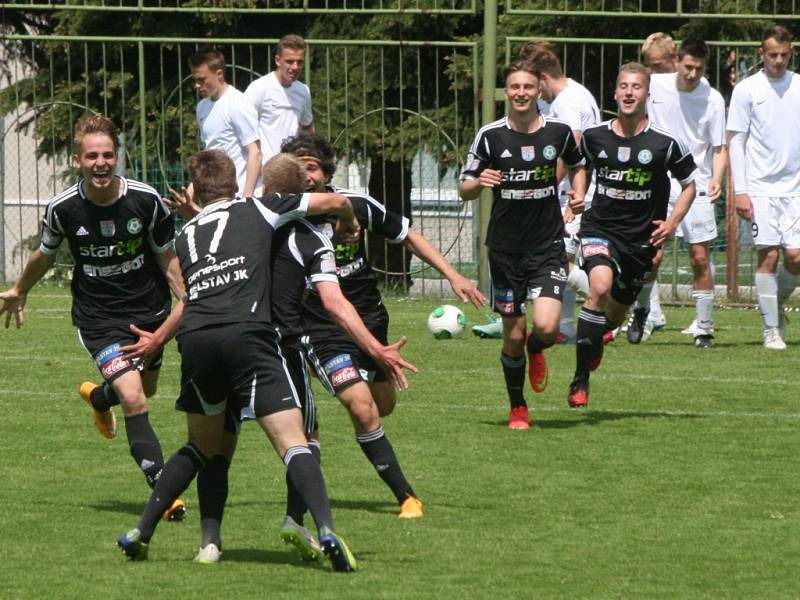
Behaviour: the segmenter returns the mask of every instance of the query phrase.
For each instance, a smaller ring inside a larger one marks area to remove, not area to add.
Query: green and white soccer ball
[[[464,331],[467,321],[462,311],[457,307],[450,305],[443,305],[434,309],[428,317],[428,327],[431,333],[435,338],[440,340],[444,339],[459,338],[463,336]]]

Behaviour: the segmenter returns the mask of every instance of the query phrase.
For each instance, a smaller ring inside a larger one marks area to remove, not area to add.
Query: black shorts
[[[385,373],[368,354],[363,351],[342,331],[332,335],[316,335],[304,336],[302,340],[309,362],[316,371],[321,383],[330,393],[335,395],[342,390],[360,381],[371,382],[381,382],[387,380]],[[388,315],[384,318],[372,318],[364,317],[365,324],[374,337],[383,344],[387,345],[388,325]]]
[[[78,329],[79,341],[94,361],[104,379],[110,383],[125,373],[132,370],[145,371],[157,371],[161,368],[163,357],[163,348],[159,351],[145,363],[139,359],[127,359],[119,349],[124,346],[132,344],[138,341],[138,336],[131,331],[128,325],[111,325],[102,328],[82,327]],[[153,332],[163,323],[165,318],[155,322],[144,324],[133,324],[146,331]]]
[[[302,407],[291,380],[287,366],[278,344],[278,333],[269,325],[249,323],[238,323],[189,331],[179,337],[178,345],[181,353],[181,390],[175,408],[185,412],[214,416],[228,409],[238,419],[254,419],[285,410]]]
[[[295,343],[281,344],[281,349],[285,358],[292,382],[299,397],[304,418],[304,431],[308,435],[318,430],[318,424],[315,401],[305,361],[305,353],[299,341]]]
[[[504,316],[520,316],[525,314],[527,298],[535,299],[541,297],[553,298],[561,301],[567,279],[567,258],[563,241],[559,240],[544,251],[539,250],[522,253],[512,253],[489,249],[489,265],[492,294],[492,305],[494,312]]]
[[[581,233],[580,239],[579,266],[588,273],[593,267],[602,264],[608,265],[614,273],[614,280],[611,291],[611,297],[620,304],[628,306],[633,304],[651,272],[653,267],[653,259],[657,252],[656,248],[648,244],[635,244],[625,245],[598,234],[588,233]]]

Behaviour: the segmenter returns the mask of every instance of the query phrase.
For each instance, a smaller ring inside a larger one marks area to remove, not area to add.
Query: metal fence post
[[[496,62],[497,32],[497,0],[484,0],[483,62],[482,91],[482,126],[495,120],[495,98],[494,100],[497,67]],[[484,189],[479,200],[477,225],[478,231],[477,241],[478,269],[478,283],[481,290],[488,293],[489,289],[488,256],[488,250],[485,245],[486,234],[493,200],[492,190]]]
[[[145,79],[145,63],[144,42],[138,41],[138,67],[139,79],[138,86],[140,105],[140,111],[139,120],[141,157],[140,161],[141,167],[141,172],[139,179],[147,184],[148,180],[147,142],[146,125],[146,95],[145,90],[146,86]]]
[[[5,196],[5,171],[4,152],[5,132],[0,129],[0,282],[6,282],[5,261],[5,220],[4,216]],[[4,126],[4,122],[0,120],[0,124]]]

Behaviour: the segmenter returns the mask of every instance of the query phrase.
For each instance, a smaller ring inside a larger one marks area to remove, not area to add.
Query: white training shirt
[[[196,113],[200,135],[205,149],[220,149],[230,157],[236,167],[237,181],[239,187],[238,196],[243,193],[246,180],[247,145],[258,140],[257,119],[255,110],[245,102],[242,92],[229,84],[224,93],[215,101],[205,97],[197,104]],[[259,177],[254,196],[261,197],[261,181]]]
[[[780,79],[769,79],[762,70],[738,83],[734,88],[729,109],[727,130],[746,134],[745,153],[746,159],[745,190],[735,192],[764,196],[800,196],[800,76],[790,70]]]
[[[689,149],[698,168],[695,183],[698,189],[694,203],[711,203],[706,193],[712,175],[713,147],[725,145],[725,103],[719,91],[715,91],[704,77],[693,91],[685,92],[677,90],[677,73],[651,74],[650,94],[647,104],[648,117],[656,124],[681,140]]]
[[[288,138],[297,134],[299,127],[306,127],[312,123],[313,119],[310,90],[303,82],[295,81],[288,87],[282,86],[274,71],[250,83],[244,94],[246,99],[256,110],[258,117],[258,125],[263,163],[280,151],[281,144]]]
[[[567,86],[554,98],[552,103],[548,104],[540,100],[539,107],[543,114],[558,119],[567,123],[573,131],[583,131],[600,123],[601,119],[600,111],[591,92],[581,84],[567,77]],[[562,205],[562,211],[566,206],[567,198],[566,193],[571,189],[569,178],[565,177],[559,184],[559,198]],[[587,183],[587,192],[585,196],[586,208],[590,206],[594,190],[593,181]]]

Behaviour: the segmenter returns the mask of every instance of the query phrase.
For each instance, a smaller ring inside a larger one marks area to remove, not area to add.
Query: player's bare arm
[[[248,156],[246,166],[246,178],[243,192],[244,198],[250,198],[254,196],[258,178],[259,178],[261,171],[262,156],[260,148],[260,142],[257,140],[246,145],[245,148]]]
[[[722,187],[722,183],[728,164],[729,159],[727,146],[722,145],[713,147],[712,168],[712,177],[708,184],[707,195],[712,203],[717,201],[721,195]]]
[[[5,328],[9,328],[12,315],[15,319],[16,328],[20,328],[24,323],[24,309],[28,292],[44,275],[52,266],[55,261],[55,255],[48,255],[37,249],[31,254],[22,274],[14,286],[8,290],[0,294],[3,303],[0,314],[6,313]]]
[[[487,303],[483,295],[471,281],[459,273],[431,243],[415,230],[409,228],[404,244],[414,255],[437,270],[447,278],[455,294],[465,303],[470,302],[478,309]]]
[[[696,187],[693,181],[684,185],[673,210],[669,218],[664,221],[660,220],[652,221],[656,227],[653,232],[649,243],[654,246],[659,246],[672,236],[679,223],[683,220],[694,200],[696,192]]]
[[[386,374],[393,386],[398,391],[408,389],[409,385],[403,369],[406,369],[416,373],[418,368],[402,359],[399,350],[407,339],[403,336],[400,341],[395,344],[384,346],[370,333],[357,311],[342,293],[338,283],[322,281],[315,284],[324,308],[339,326],[343,330],[350,336],[355,343],[372,357],[381,367]]]
[[[461,199],[465,201],[473,200],[479,196],[483,188],[493,188],[501,184],[502,174],[501,170],[489,169],[484,169],[477,179],[468,179],[461,182],[459,191]]]

